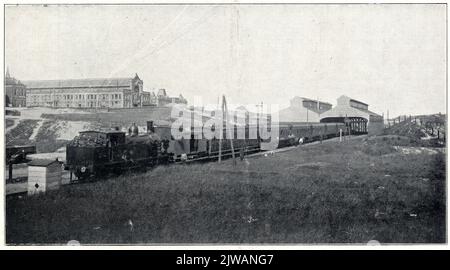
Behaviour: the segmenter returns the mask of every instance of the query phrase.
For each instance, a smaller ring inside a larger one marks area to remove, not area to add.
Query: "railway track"
[[[324,143],[328,143],[335,142],[339,141],[339,137],[330,137],[332,138],[325,139],[321,142],[322,141],[312,141],[297,145],[289,146],[284,147],[269,151],[261,150],[258,146],[250,150],[245,152],[245,158],[251,157],[255,157],[267,154],[273,154],[293,150],[299,147],[305,147],[319,144]],[[179,160],[173,163],[178,164],[189,163],[207,161],[213,161],[218,160],[218,155],[211,156],[196,158],[191,158],[184,161]],[[341,138],[344,144],[346,140],[352,140],[358,138],[363,138],[367,137],[367,134],[360,135],[352,135]],[[222,154],[222,158],[225,159],[232,157],[232,152],[229,150]],[[236,158],[239,158],[239,151],[235,151]]]
[[[264,155],[269,153],[272,154],[284,152],[289,151],[296,149],[300,147],[306,147],[316,145],[322,143],[319,141],[312,141],[314,142],[309,142],[299,145],[283,147],[272,151],[263,151],[256,147],[252,149],[248,149],[245,153],[245,158],[252,158]],[[168,164],[189,164],[197,162],[209,162],[218,160],[218,154],[213,156],[200,157],[198,158],[192,157],[184,161],[179,160]],[[7,184],[6,195],[10,195],[23,193],[27,191],[27,187],[26,183],[16,183],[12,184]],[[75,184],[84,183],[84,182],[77,179],[69,180],[69,172],[64,170],[62,185],[71,185]],[[345,143],[347,139],[352,140],[359,138],[364,138],[368,135],[352,135],[347,138],[341,142]],[[332,137],[322,141],[323,144],[335,142],[339,141],[339,137]],[[232,157],[232,151],[224,151],[222,154],[222,159],[228,159]],[[239,158],[239,152],[235,152],[236,158]],[[105,175],[106,180],[110,175]],[[94,181],[97,179],[93,179],[90,181]]]

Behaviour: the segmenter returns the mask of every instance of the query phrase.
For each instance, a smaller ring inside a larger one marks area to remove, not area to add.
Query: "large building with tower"
[[[165,106],[172,103],[182,103],[187,104],[187,100],[181,95],[178,97],[169,97],[166,93],[165,89],[160,89],[158,93],[144,91],[143,82],[136,73],[134,77],[120,78],[80,79],[56,80],[45,80],[23,81],[24,87],[26,87],[26,104],[24,103],[27,107],[49,107],[62,108],[66,107],[73,108],[128,108],[150,106]]]
[[[53,80],[22,81],[26,88],[26,107],[32,107],[36,106],[57,107],[86,108],[127,108],[151,105],[151,94],[143,91],[143,82],[136,73],[135,77],[121,78],[81,79]]]

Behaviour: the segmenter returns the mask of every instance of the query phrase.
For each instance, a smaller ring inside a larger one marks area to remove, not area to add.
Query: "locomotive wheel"
[[[143,173],[145,173],[147,170],[147,168],[145,164],[142,164],[138,166],[136,170],[137,171]]]
[[[118,176],[122,174],[123,170],[120,166],[117,166],[113,167],[111,171],[113,175]]]
[[[95,171],[94,174],[94,175],[96,179],[100,179],[105,178],[106,175],[104,170],[99,169]]]
[[[86,181],[89,176],[87,173],[83,173],[79,171],[75,171],[74,174],[80,182],[81,181]]]

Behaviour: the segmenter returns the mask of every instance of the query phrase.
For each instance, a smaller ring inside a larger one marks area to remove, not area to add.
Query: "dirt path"
[[[37,126],[34,128],[33,132],[30,137],[29,140],[34,140],[39,131],[39,130],[42,126],[44,122],[44,120],[39,121],[37,122]]]

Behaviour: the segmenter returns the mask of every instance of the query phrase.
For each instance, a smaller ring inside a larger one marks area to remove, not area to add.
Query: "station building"
[[[287,108],[279,111],[279,122],[319,122],[321,115],[327,111],[331,110],[332,104],[325,102],[302,97],[295,97],[290,100],[290,106]]]
[[[368,109],[369,105],[365,103],[351,98],[344,95],[337,99],[337,105],[333,108],[323,113],[320,117],[320,121],[325,123],[330,122],[338,122],[347,123],[354,132],[359,133],[378,134],[382,132],[384,128],[383,120],[383,116],[380,115],[373,112]]]

